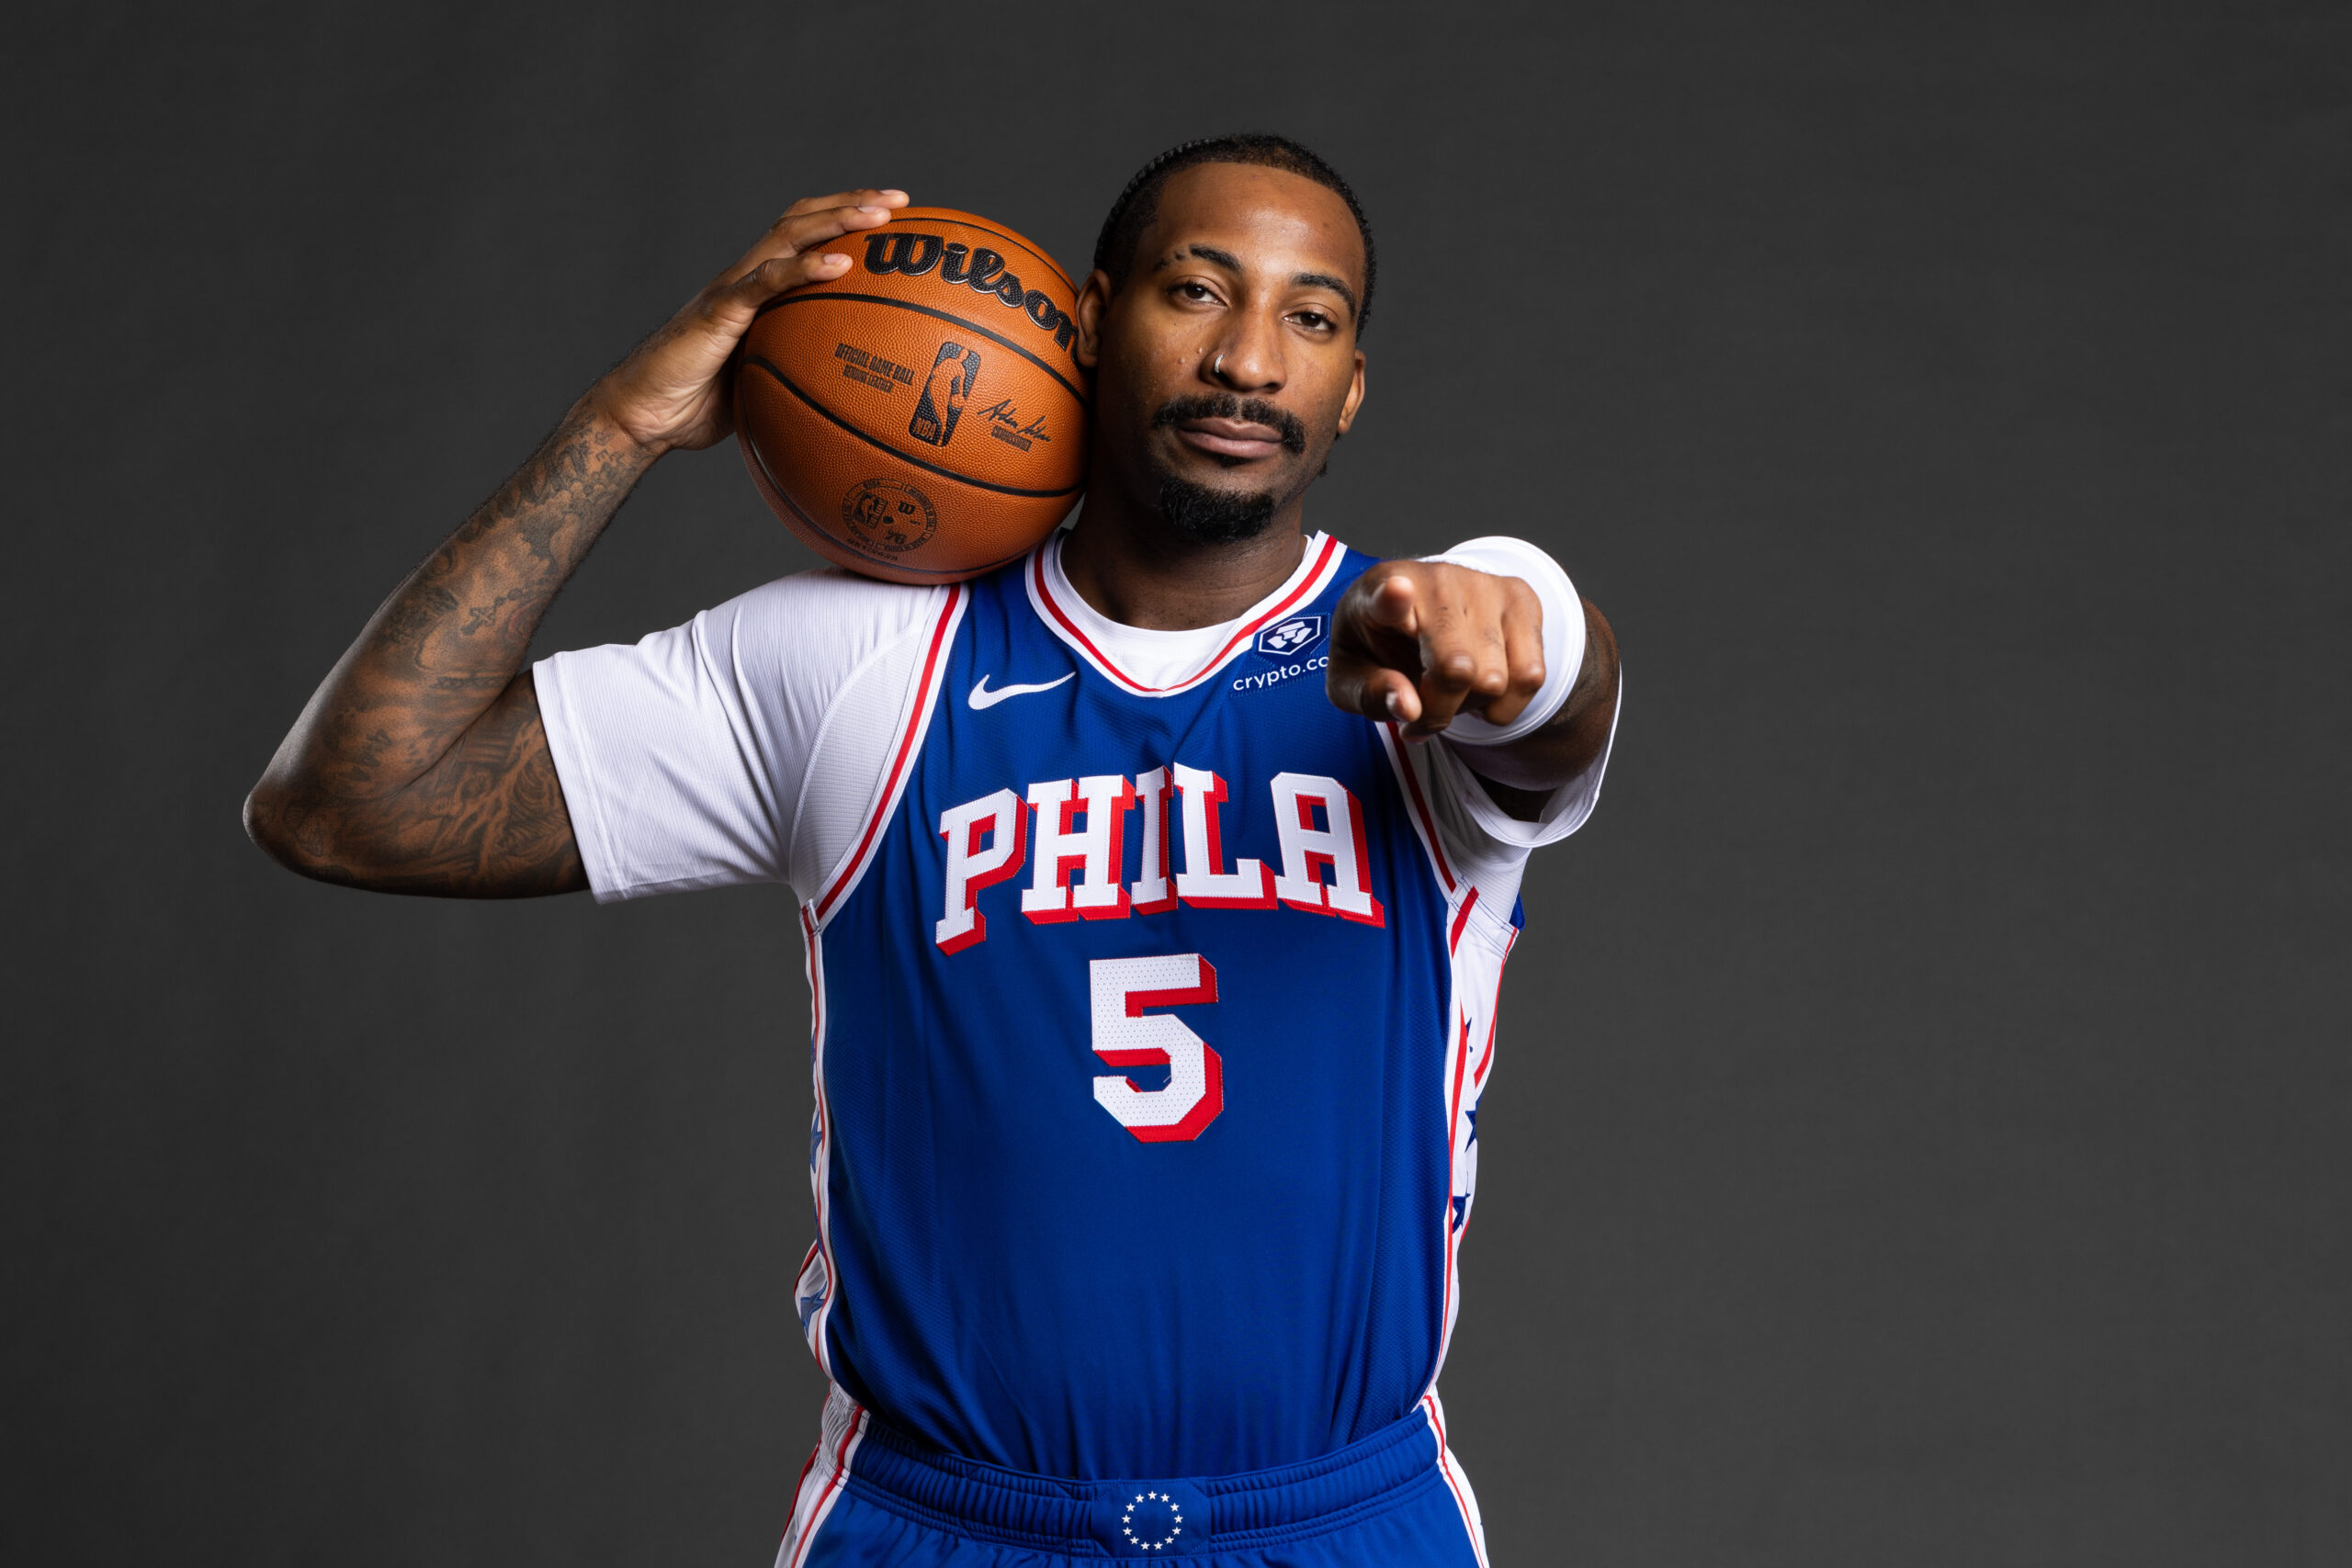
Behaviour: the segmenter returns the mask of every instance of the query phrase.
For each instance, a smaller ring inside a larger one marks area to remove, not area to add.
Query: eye
[[[1203,303],[1215,302],[1216,293],[1206,284],[1197,280],[1186,280],[1176,285],[1172,292],[1177,299],[1188,303]]]
[[[1294,312],[1291,318],[1310,332],[1320,333],[1336,330],[1336,321],[1326,312],[1317,309],[1308,308]]]

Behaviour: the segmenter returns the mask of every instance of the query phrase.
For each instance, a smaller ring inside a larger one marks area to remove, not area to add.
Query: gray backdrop
[[[1238,127],[1287,130],[1347,171],[1379,225],[1383,279],[1366,413],[1309,509],[1316,523],[1383,553],[1507,530],[1554,548],[1620,628],[1629,675],[1623,742],[1594,824],[1535,869],[1506,1017],[1448,1403],[1501,1562],[1962,1564],[2352,1562],[2352,1069],[2346,1069],[2346,306],[2352,263],[2352,28],[2342,6],[1743,6],[1591,7],[439,6],[88,9],[13,28],[7,69],[8,880],[3,1538],[11,1562],[767,1562],[820,1403],[787,1294],[806,1238],[807,1008],[788,895],[763,888],[600,910],[583,897],[491,908],[370,897],[299,882],[244,843],[237,805],[311,688],[385,591],[523,457],[571,398],[797,197],[873,180],[1009,220],[1078,265],[1125,176],[1171,141]],[[549,647],[631,637],[806,561],[724,449],[662,465],[548,622]]]

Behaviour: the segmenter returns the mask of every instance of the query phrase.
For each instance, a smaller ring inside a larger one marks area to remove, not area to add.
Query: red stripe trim
[[[1445,859],[1432,814],[1426,800],[1409,754],[1395,722],[1387,722],[1385,726],[1396,748],[1397,767],[1407,783],[1410,801],[1421,823],[1428,846],[1449,895],[1455,889],[1455,880]]]
[[[1473,1085],[1481,1084],[1491,1064],[1499,1009],[1499,993],[1503,971],[1507,966],[1511,949],[1515,947],[1518,932],[1514,930],[1507,942],[1504,955],[1498,966],[1496,987],[1489,1004],[1489,1029],[1478,1066],[1473,1075]]]
[[[1449,937],[1449,951],[1453,953],[1457,948],[1468,918],[1478,898],[1478,890],[1474,885],[1461,906],[1450,929]]]
[[[799,1568],[806,1562],[814,1539],[833,1493],[841,1486],[847,1474],[847,1451],[857,1435],[865,1416],[863,1407],[853,1405],[854,1414],[844,1431],[834,1462],[834,1470],[810,1515],[809,1529],[803,1539],[799,1554],[791,1568]]]
[[[1183,680],[1165,687],[1149,687],[1126,675],[1091,640],[1052,596],[1044,569],[1045,551],[1041,548],[1033,559],[1033,582],[1040,601],[1068,637],[1074,640],[1104,672],[1134,693],[1146,695],[1168,694],[1191,688],[1214,672],[1261,627],[1288,612],[1317,590],[1331,562],[1342,547],[1336,539],[1326,538],[1311,570],[1295,589],[1266,612],[1242,627],[1199,671]]]
[[[797,1505],[800,1492],[821,1450],[821,1442],[812,1446],[810,1453],[805,1461],[796,1480],[793,1495]],[[789,1535],[789,1522],[786,1533]]]
[[[1438,1440],[1438,1465],[1454,1496],[1466,1529],[1473,1529],[1468,1505],[1453,1480],[1448,1461],[1448,1446],[1442,1419],[1431,1396],[1424,1394],[1421,1403]]]
[[[870,847],[896,799],[898,786],[917,734],[921,733],[936,695],[935,676],[941,673],[940,656],[948,628],[954,622],[964,591],[960,585],[950,586],[948,598],[935,624],[919,686],[919,694],[876,805],[855,850],[832,885],[816,904],[816,916],[821,919],[864,864]]]
[[[1454,1186],[1458,1162],[1456,1156],[1462,1089],[1468,1057],[1470,1021],[1465,1014],[1462,1019],[1453,1076],[1448,1121],[1449,1177],[1444,1212],[1446,1251],[1446,1269],[1442,1311],[1450,1316],[1455,1281],[1457,1247],[1460,1232],[1454,1221]],[[1450,1343],[1450,1332],[1446,1331],[1442,1317],[1442,1331],[1445,1343]]]

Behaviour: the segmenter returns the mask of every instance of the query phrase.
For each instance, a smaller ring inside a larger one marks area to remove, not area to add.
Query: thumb
[[[1336,707],[1374,721],[1410,725],[1421,716],[1422,706],[1418,690],[1408,675],[1363,654],[1343,651],[1335,647],[1327,667],[1327,695]]]

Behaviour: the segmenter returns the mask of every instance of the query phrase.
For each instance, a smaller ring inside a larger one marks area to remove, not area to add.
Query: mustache
[[[1197,419],[1218,418],[1236,420],[1264,425],[1278,432],[1281,446],[1291,455],[1302,455],[1306,445],[1307,428],[1296,415],[1259,399],[1243,400],[1230,393],[1184,396],[1163,404],[1153,415],[1152,425],[1155,429]]]

